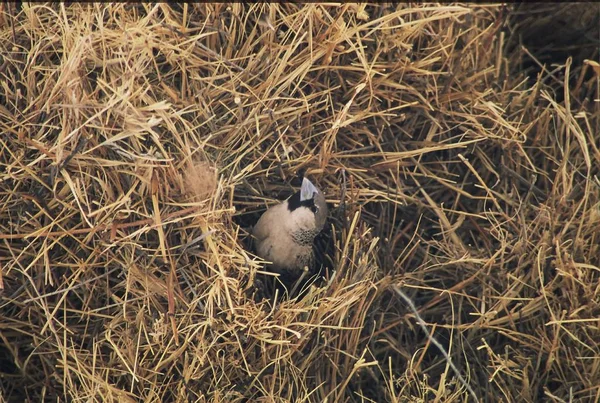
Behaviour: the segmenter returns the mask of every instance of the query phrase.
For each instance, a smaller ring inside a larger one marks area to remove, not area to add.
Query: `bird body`
[[[283,202],[268,209],[261,217],[253,229],[253,234],[257,255],[266,260],[272,262],[271,269],[275,272],[291,274],[299,274],[305,267],[312,268],[314,261],[313,245],[315,238],[324,227],[328,211],[324,195],[308,179],[304,178],[301,189]]]

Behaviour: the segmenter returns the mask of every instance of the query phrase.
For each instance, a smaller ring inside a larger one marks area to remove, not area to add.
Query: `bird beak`
[[[304,201],[312,199],[319,191],[308,179],[304,178],[303,179],[303,180],[300,192],[300,201]]]

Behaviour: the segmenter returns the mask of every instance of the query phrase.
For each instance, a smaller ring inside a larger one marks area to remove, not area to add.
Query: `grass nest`
[[[600,393],[600,143],[598,26],[598,5],[560,4],[544,10],[519,5],[411,4],[79,4],[0,4],[0,401],[384,402],[425,401],[598,401]],[[323,189],[335,218],[328,227],[332,248],[329,271],[300,295],[257,295],[259,278],[272,275],[246,245],[248,230],[267,206],[292,194],[301,170]]]

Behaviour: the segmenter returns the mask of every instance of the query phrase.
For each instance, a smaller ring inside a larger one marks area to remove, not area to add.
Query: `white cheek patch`
[[[300,201],[304,201],[312,199],[316,193],[317,194],[319,192],[317,188],[307,179],[303,177],[303,180],[300,192]]]

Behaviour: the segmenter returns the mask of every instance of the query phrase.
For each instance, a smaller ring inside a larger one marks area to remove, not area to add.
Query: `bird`
[[[315,239],[323,229],[327,220],[328,209],[324,195],[311,181],[304,177],[300,189],[286,200],[267,209],[258,220],[252,231],[257,256],[271,263],[269,267],[271,271],[281,274],[285,278],[298,278],[306,268],[313,269],[315,264],[315,256],[313,248]]]

